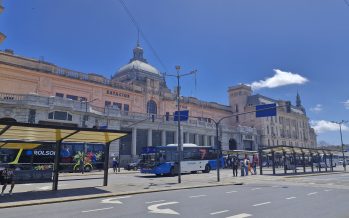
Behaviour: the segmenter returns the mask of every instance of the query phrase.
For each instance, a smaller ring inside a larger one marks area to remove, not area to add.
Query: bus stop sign
[[[276,104],[274,103],[275,104],[271,104],[257,105],[256,108],[256,115],[257,119],[259,117],[263,117],[276,116]]]

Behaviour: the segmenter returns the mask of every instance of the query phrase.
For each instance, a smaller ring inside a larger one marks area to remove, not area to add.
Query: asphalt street
[[[345,218],[349,217],[349,210],[347,206],[349,198],[349,190],[335,189],[328,188],[276,185],[257,185],[249,184],[247,185],[236,185],[195,189],[191,189],[124,196],[110,198],[42,205],[3,209],[0,210],[0,217],[12,218],[19,217],[54,218],[71,217],[128,217],[132,218],[139,217],[224,217],[234,218],[255,217],[267,218],[278,217],[288,218],[286,217],[309,217]]]

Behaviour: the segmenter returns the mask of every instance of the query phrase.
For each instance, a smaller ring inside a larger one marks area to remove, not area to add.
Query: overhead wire
[[[123,0],[119,0],[120,3],[123,7],[125,11],[128,15],[130,18],[132,22],[135,26],[144,40],[151,50],[155,57],[158,61],[164,70],[167,71],[167,68],[163,62],[150,42],[145,35],[143,31],[133,15],[132,14],[130,10],[128,8]]]

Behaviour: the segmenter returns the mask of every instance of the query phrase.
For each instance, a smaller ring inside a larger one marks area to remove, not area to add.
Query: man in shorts
[[[2,189],[1,196],[4,196],[4,192],[7,186],[7,185],[11,185],[11,190],[10,188],[9,194],[12,195],[12,191],[14,187],[15,184],[13,179],[14,175],[14,174],[13,170],[7,167],[2,171],[1,176],[1,185],[3,185]]]

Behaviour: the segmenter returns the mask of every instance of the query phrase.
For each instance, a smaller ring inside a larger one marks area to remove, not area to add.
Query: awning
[[[97,143],[101,143],[106,144],[118,139],[130,133],[125,131],[106,129],[96,129],[86,128],[70,127],[50,125],[36,124],[32,124],[12,122],[0,122],[0,143],[13,143],[13,147],[15,143],[25,143],[34,144],[46,142],[50,142],[53,143],[61,141],[62,142],[78,142]]]
[[[292,153],[309,155],[312,154],[316,155],[319,154],[325,154],[327,155],[336,154],[340,152],[336,150],[323,149],[319,148],[307,148],[291,146],[269,146],[271,147],[266,147],[259,149],[264,153],[270,153],[274,152],[277,153],[281,153],[285,152],[289,154]]]

